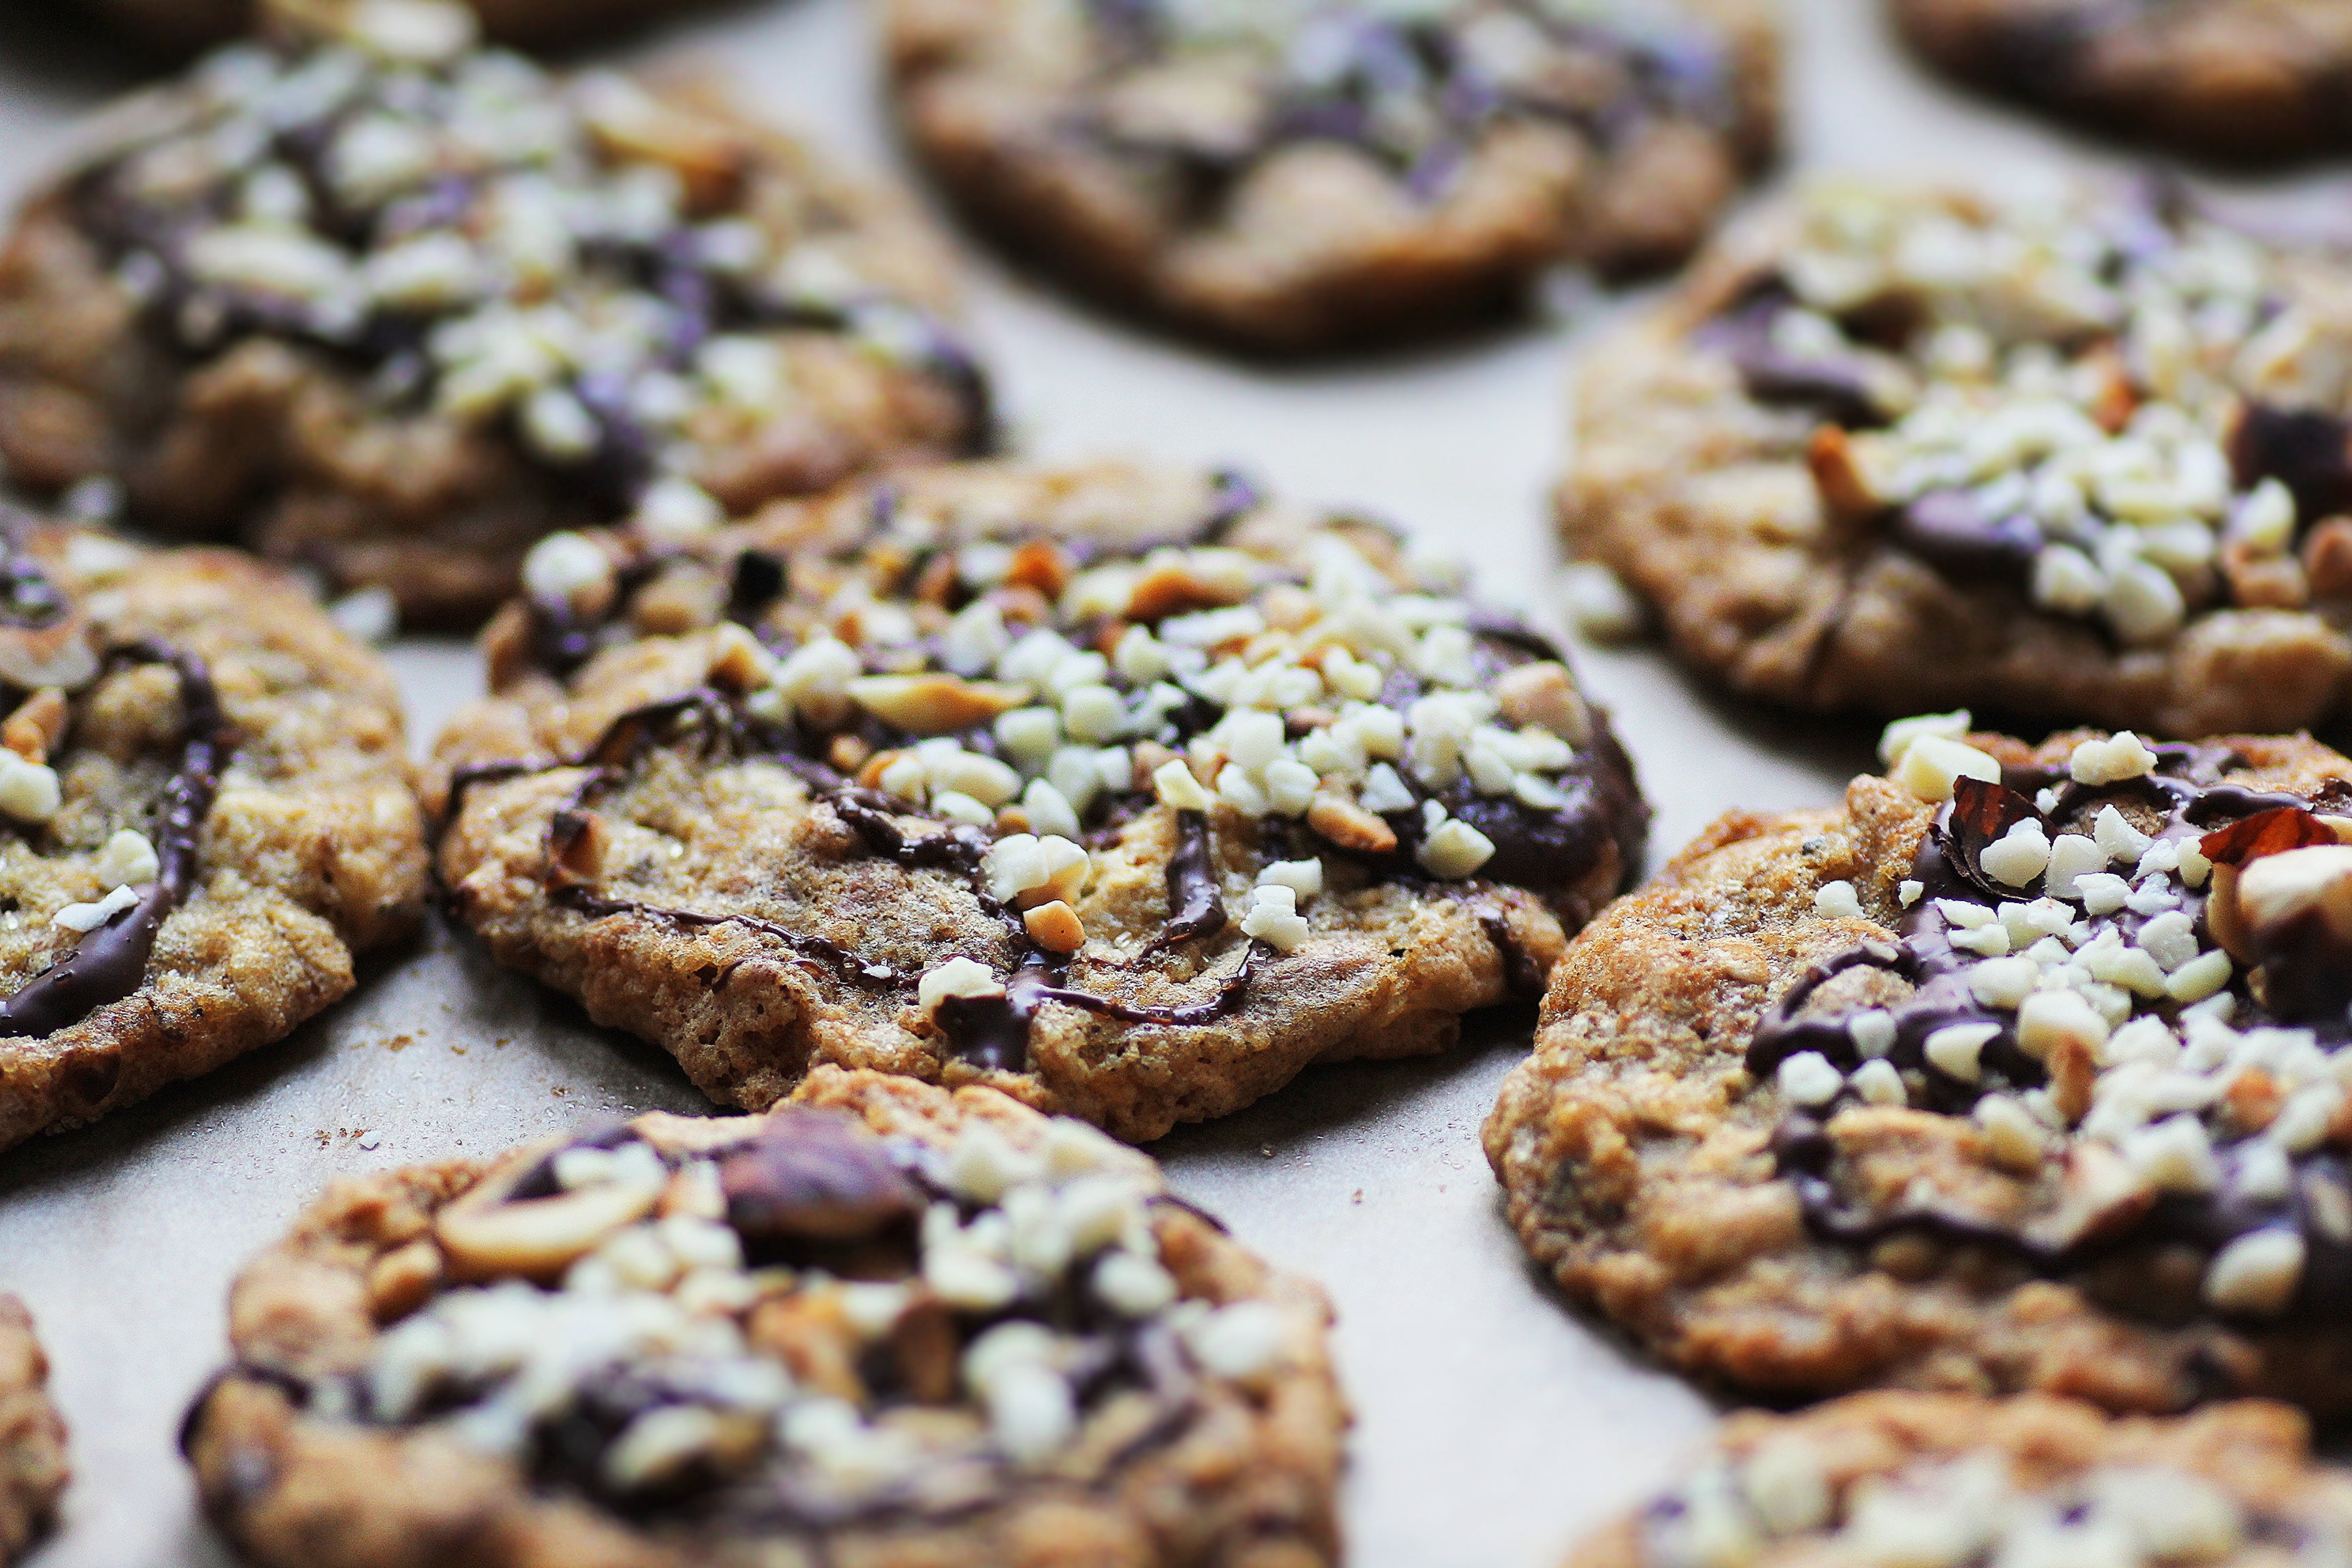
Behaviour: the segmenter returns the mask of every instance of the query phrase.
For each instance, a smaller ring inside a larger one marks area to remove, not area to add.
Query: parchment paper
[[[283,1044],[99,1125],[0,1156],[0,1286],[25,1295],[38,1316],[72,1433],[77,1480],[39,1568],[155,1568],[229,1561],[195,1511],[173,1436],[188,1398],[223,1355],[225,1289],[237,1267],[333,1175],[499,1148],[607,1112],[702,1106],[663,1054],[591,1026],[573,1005],[491,966],[470,943],[436,924],[414,948],[373,961],[355,997]],[[1536,1568],[1663,1478],[1707,1428],[1709,1404],[1568,1310],[1530,1270],[1503,1221],[1475,1132],[1532,1025],[1524,1016],[1480,1022],[1458,1054],[1428,1062],[1322,1068],[1243,1115],[1175,1133],[1159,1148],[1179,1185],[1272,1259],[1320,1279],[1336,1300],[1343,1371],[1359,1415],[1346,1507],[1352,1561],[1365,1568]],[[1244,368],[1126,329],[1020,283],[969,245],[979,337],[997,366],[1019,444],[1044,457],[1121,453],[1242,465],[1294,496],[1374,509],[1473,562],[1486,593],[1552,621],[1552,546],[1541,499],[1561,455],[1563,378],[1574,336],[1639,299],[1605,301],[1574,321],[1424,353],[1286,373]],[[1990,172],[2121,164],[2123,160],[1943,88],[1899,55],[1872,0],[1785,0],[1794,31],[1790,168]],[[1720,701],[1688,683],[1654,648],[1579,651],[1587,681],[1612,705],[1657,809],[1654,860],[1727,809],[1827,805],[1869,756],[1869,728],[1802,722]],[[754,108],[810,129],[868,166],[903,167],[877,100],[867,19],[856,0],[781,0],[704,13],[616,53],[625,62],[704,66],[735,78]],[[139,77],[82,26],[0,5],[0,196],[26,189],[81,116]],[[393,649],[418,750],[478,684],[469,650],[455,643],[403,642]]]

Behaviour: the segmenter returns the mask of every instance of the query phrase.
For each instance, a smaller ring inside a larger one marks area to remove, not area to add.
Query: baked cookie
[[[1968,704],[2043,721],[2097,723],[2187,738],[2228,730],[2292,731],[2341,712],[2352,677],[2352,272],[2328,257],[2268,247],[2148,187],[1979,196],[1843,183],[1820,185],[1718,251],[1670,305],[1601,346],[1584,364],[1572,463],[1559,500],[1569,540],[1658,605],[1678,653],[1743,692],[1804,708],[1898,713]]]
[[[1944,68],[1983,87],[2128,135],[2159,141],[2193,153],[2233,158],[2276,158],[2352,145],[2352,13],[2336,0],[1893,0],[1895,15],[1911,43]]]
[[[0,449],[17,479],[43,488],[119,475],[134,521],[176,535],[234,536],[269,556],[320,569],[337,587],[385,586],[412,623],[476,623],[514,591],[522,552],[548,531],[620,519],[644,504],[688,514],[818,489],[879,460],[950,455],[986,440],[990,420],[982,376],[938,315],[950,293],[943,252],[898,198],[841,179],[806,149],[689,93],[658,97],[611,72],[553,79],[518,56],[474,47],[468,12],[419,0],[306,5],[272,44],[234,47],[127,110],[96,151],[26,206],[0,257]]]
[[[253,30],[257,17],[271,12],[289,13],[317,6],[321,0],[91,0],[95,6],[125,37],[142,47],[158,53],[184,54],[219,44]],[[673,16],[685,8],[670,0],[464,0],[489,38],[519,47],[563,48],[627,26]],[[375,6],[404,4],[406,0],[363,0]]]
[[[1766,0],[1453,0],[1413,5],[1276,0],[891,0],[886,35],[903,118],[915,149],[971,216],[1025,255],[1105,300],[1251,351],[1305,352],[1423,333],[1523,303],[1543,270],[1565,259],[1619,273],[1676,263],[1703,239],[1719,210],[1772,153],[1779,114],[1778,32]]]
[[[799,504],[681,547],[628,536],[551,538],[526,569],[539,599],[504,613],[488,632],[493,698],[457,718],[438,746],[450,825],[438,855],[452,910],[499,958],[582,1000],[593,1017],[662,1045],[714,1100],[762,1109],[822,1060],[996,1088],[1138,1141],[1249,1104],[1317,1061],[1420,1055],[1454,1045],[1462,1013],[1537,992],[1565,942],[1637,866],[1647,814],[1610,726],[1541,637],[1476,610],[1376,526],[1274,507],[1236,479],[1186,471],[979,465],[940,468]]]
[[[47,1392],[48,1368],[28,1312],[15,1296],[0,1295],[0,1563],[15,1563],[35,1539],[46,1531],[70,1477],[66,1451],[67,1429]]]
[[[982,1087],[950,1092],[899,1077],[820,1068],[787,1104],[762,1117],[698,1120],[655,1113],[583,1138],[338,1184],[238,1279],[230,1308],[234,1363],[196,1402],[183,1436],[208,1511],[250,1562],[284,1568],[383,1568],[462,1554],[469,1568],[533,1565],[969,1568],[1308,1568],[1338,1559],[1334,1502],[1347,1414],[1328,1362],[1326,1300],[1311,1284],[1272,1272],[1205,1215],[1169,1194],[1154,1163],[1082,1123],[1043,1116]]]
[[[2305,1419],[2284,1406],[2251,1401],[2218,1405],[2181,1417],[2111,1417],[2075,1402],[2030,1395],[1998,1401],[1970,1395],[1884,1393],[1848,1398],[1792,1417],[1745,1412],[1727,1421],[1709,1454],[1636,1515],[1603,1531],[1570,1557],[1567,1568],[1887,1568],[1901,1564],[1990,1563],[2010,1568],[2133,1568],[2189,1562],[2222,1568],[2317,1568],[2352,1555],[2352,1475],[2314,1462]]]
[[[1485,1134],[1521,1237],[1575,1298],[1600,1306],[1679,1369],[1774,1398],[1880,1385],[2068,1394],[2122,1410],[2165,1411],[2222,1394],[2263,1394],[2330,1414],[2352,1405],[2352,1184],[2347,1184],[2352,977],[2352,762],[2306,739],[2242,738],[2150,747],[2129,733],[2063,736],[2036,750],[1997,737],[1959,738],[1958,716],[1891,729],[1889,776],[1856,779],[1841,811],[1727,817],[1677,857],[1657,884],[1601,916],[1557,969],[1532,1058],[1512,1073]]]
[[[198,549],[149,553],[109,537],[0,512],[0,1149],[44,1130],[81,1124],[278,1038],[352,989],[354,953],[405,934],[420,915],[428,869],[392,677],[284,577],[231,552]]]

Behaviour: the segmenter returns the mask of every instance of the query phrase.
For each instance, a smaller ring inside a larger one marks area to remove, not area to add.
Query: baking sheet
[[[77,1480],[37,1568],[220,1565],[230,1560],[198,1517],[173,1439],[184,1404],[224,1352],[224,1295],[234,1271],[332,1176],[507,1146],[604,1113],[703,1106],[665,1055],[591,1026],[571,1004],[500,971],[436,922],[413,948],[372,961],[356,996],[284,1043],[79,1133],[41,1140],[0,1158],[0,1287],[22,1293],[37,1312],[72,1434]],[[1321,1068],[1243,1115],[1177,1132],[1158,1148],[1176,1183],[1273,1260],[1321,1279],[1336,1300],[1341,1368],[1359,1415],[1345,1505],[1351,1561],[1364,1568],[1536,1568],[1667,1475],[1711,1419],[1707,1402],[1566,1310],[1523,1261],[1476,1143],[1477,1128],[1532,1024],[1524,1015],[1479,1022],[1461,1052],[1436,1061]],[[1041,457],[1136,454],[1243,466],[1294,497],[1370,507],[1472,562],[1487,594],[1553,623],[1544,491],[1559,458],[1564,369],[1573,339],[1636,300],[1606,301],[1553,325],[1429,352],[1293,372],[1245,368],[1117,326],[1024,285],[971,254],[978,337],[998,368],[1015,440]],[[1793,26],[1791,168],[1982,172],[2124,165],[2124,159],[1946,89],[1899,57],[1872,0],[1784,0]],[[1586,682],[1612,705],[1657,810],[1653,861],[1725,810],[1827,805],[1870,754],[1868,728],[1794,724],[1705,695],[1650,651],[1580,649]],[[869,22],[857,0],[796,0],[703,14],[617,53],[625,62],[704,66],[737,79],[753,106],[810,128],[870,167],[901,165],[876,98]],[[71,10],[73,0],[0,4],[0,197],[26,188],[84,113],[137,79],[134,67],[31,3]],[[392,649],[418,750],[479,683],[468,649],[456,643],[404,642]]]

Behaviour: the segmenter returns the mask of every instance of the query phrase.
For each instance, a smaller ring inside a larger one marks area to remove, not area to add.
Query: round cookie
[[[2243,159],[2290,157],[2352,144],[2352,105],[2345,92],[2352,78],[2352,12],[2328,0],[1893,0],[1895,16],[1910,42],[1944,69],[1986,88],[2126,135],[2165,142],[2194,153]]]
[[[236,538],[267,555],[323,571],[337,587],[384,586],[411,623],[477,623],[513,591],[521,553],[548,531],[617,521],[642,507],[686,514],[818,490],[881,460],[947,456],[986,444],[991,425],[983,378],[940,319],[951,293],[944,253],[899,198],[843,179],[808,150],[688,89],[659,96],[608,71],[557,79],[516,55],[473,47],[470,13],[445,4],[311,5],[271,43],[233,47],[119,112],[93,151],[26,207],[0,256],[0,452],[20,481],[48,489],[119,477],[131,521],[175,535]]]
[[[1128,468],[944,467],[769,511],[746,525],[680,544],[621,535],[543,542],[528,570],[541,596],[502,614],[486,634],[494,697],[457,719],[438,746],[450,821],[438,860],[452,908],[498,958],[582,1000],[593,1018],[661,1044],[714,1100],[761,1109],[821,1060],[995,1087],[1138,1141],[1250,1104],[1315,1062],[1433,1053],[1455,1043],[1461,1014],[1538,991],[1567,939],[1637,866],[1648,813],[1608,724],[1543,637],[1477,610],[1377,526],[1272,506],[1234,477]]]
[[[2338,258],[2267,247],[2152,187],[1983,195],[1825,183],[1720,247],[1670,304],[1601,345],[1582,366],[1573,457],[1558,504],[1572,549],[1612,568],[1660,608],[1677,653],[1741,692],[1802,708],[1898,714],[1963,704],[2044,721],[2096,723],[2186,738],[2226,730],[2293,731],[2342,712],[2352,683],[2352,430],[2351,279]]]
[[[47,1392],[48,1367],[27,1311],[16,1297],[0,1294],[0,1563],[16,1562],[47,1527],[69,1479],[66,1427]]]
[[[1560,5],[1557,0],[1451,0],[1444,4],[1221,4],[1191,0],[892,0],[886,34],[903,119],[915,149],[970,215],[1025,256],[1101,299],[1248,351],[1297,353],[1410,337],[1523,305],[1544,269],[1570,259],[1616,274],[1677,263],[1701,242],[1720,209],[1772,153],[1779,116],[1779,42],[1769,7],[1757,0]]]
[[[2221,1394],[2267,1394],[2328,1414],[2352,1405],[2352,1172],[2348,1167],[2352,918],[2352,762],[2305,738],[2235,738],[2150,747],[2129,733],[2062,736],[2039,749],[1962,731],[1959,714],[1889,729],[1889,775],[1857,778],[1839,811],[1726,817],[1678,856],[1654,886],[1604,912],[1557,968],[1533,1056],[1508,1079],[1484,1136],[1521,1238],[1575,1299],[1599,1306],[1679,1369],[1774,1399],[1876,1385],[2069,1394],[2122,1410],[2167,1411]]]
[[[93,5],[121,35],[140,47],[161,53],[184,54],[222,43],[254,29],[257,16],[302,15],[340,4],[341,0],[90,0]],[[462,0],[478,17],[485,35],[501,43],[525,48],[565,48],[622,27],[674,15],[680,8],[663,0]],[[386,8],[406,0],[365,0],[366,4]]]
[[[2222,1568],[2317,1568],[2352,1553],[2352,1476],[2314,1461],[2305,1421],[2287,1407],[2247,1400],[2175,1417],[2112,1417],[2075,1402],[2028,1394],[2000,1401],[1971,1395],[1884,1393],[1854,1396],[1791,1417],[1746,1412],[1726,1421],[1710,1450],[1674,1486],[1570,1554],[1565,1568],[1886,1568],[1896,1564],[1997,1563],[2007,1568],[2137,1568],[2190,1562]]]
[[[593,1135],[531,1145],[488,1164],[459,1161],[338,1184],[239,1279],[230,1303],[234,1363],[198,1400],[183,1435],[208,1512],[251,1563],[291,1568],[383,1568],[462,1551],[473,1568],[593,1563],[605,1568],[719,1565],[1023,1568],[1308,1568],[1338,1560],[1334,1507],[1347,1413],[1329,1364],[1322,1293],[1270,1269],[1165,1186],[1156,1164],[1077,1121],[1044,1117],[985,1088],[948,1091],[890,1075],[819,1068],[787,1104],[762,1117],[698,1120],[655,1113]]]
[[[224,550],[146,552],[111,538],[0,512],[0,1148],[42,1131],[81,1124],[279,1038],[352,989],[354,954],[406,934],[421,916],[428,868],[392,677],[283,575]]]

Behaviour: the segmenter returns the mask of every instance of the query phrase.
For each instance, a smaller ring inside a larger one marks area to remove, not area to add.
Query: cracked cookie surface
[[[1300,353],[1412,336],[1523,306],[1545,268],[1570,259],[1618,273],[1676,263],[1702,240],[1720,209],[1770,154],[1779,119],[1778,39],[1769,7],[1750,0],[1562,5],[1543,0],[1475,0],[1437,6],[1296,3],[1221,7],[1171,0],[893,0],[886,31],[902,116],[916,150],[964,209],[1024,255],[1107,300],[1246,350]]]
[[[1727,242],[1664,309],[1603,342],[1582,366],[1573,457],[1558,503],[1573,550],[1612,569],[1659,608],[1680,657],[1744,693],[1798,707],[1899,714],[1963,705],[2056,723],[2095,723],[2185,737],[2230,730],[2291,731],[2342,712],[2352,683],[2352,392],[2340,347],[2352,336],[2352,281],[2336,258],[2265,245],[2150,188],[1983,195],[1826,182]]]
[[[0,1148],[44,1130],[81,1124],[278,1038],[352,990],[355,954],[404,936],[420,916],[428,869],[396,691],[383,665],[334,625],[293,582],[240,554],[212,549],[146,552],[110,537],[9,513],[0,525]]]
[[[2063,1393],[2120,1409],[2166,1411],[2221,1394],[2258,1394],[2334,1413],[2352,1402],[2352,1352],[2340,1306],[2352,1274],[2352,1196],[2344,1156],[2347,1019],[2338,933],[2352,855],[2352,762],[2305,739],[2243,738],[2152,749],[2130,735],[2061,737],[2038,752],[1939,721],[1890,731],[1891,776],[1858,778],[1838,811],[1726,818],[1677,857],[1657,884],[1605,912],[1561,961],[1531,1059],[1511,1074],[1485,1134],[1521,1238],[1575,1299],[1598,1307],[1682,1371],[1769,1397],[1813,1396],[1872,1385]]]
[[[559,1563],[642,1568],[1101,1564],[1108,1568],[1307,1568],[1337,1561],[1335,1496],[1347,1415],[1328,1360],[1325,1299],[1311,1284],[1271,1271],[1197,1209],[1169,1194],[1155,1163],[1076,1121],[1045,1117],[986,1088],[950,1091],[889,1075],[822,1068],[772,1115],[703,1120],[656,1113],[589,1135],[531,1145],[489,1163],[457,1162],[339,1183],[238,1279],[230,1309],[234,1362],[195,1404],[184,1441],[210,1515],[252,1562],[305,1568],[391,1568],[462,1547],[480,1568]]]
[[[2352,14],[2331,0],[1892,0],[1894,15],[1913,45],[1948,71],[2000,92],[2129,136],[2165,142],[2191,153],[2243,159],[2294,156],[2352,145],[2352,112],[2344,93],[2352,74]]]
[[[1377,526],[1273,505],[1235,478],[1182,470],[978,465],[938,469],[771,510],[742,526],[669,543],[640,534],[551,539],[532,558],[538,597],[505,611],[486,634],[494,697],[457,718],[438,747],[449,828],[439,858],[455,911],[502,961],[582,999],[593,1017],[661,1044],[716,1100],[763,1109],[817,1061],[986,1083],[1139,1141],[1251,1103],[1315,1062],[1436,1052],[1455,1043],[1462,1014],[1536,991],[1566,940],[1637,866],[1647,817],[1622,749],[1549,642],[1517,624],[1486,616]]]
[[[1879,1568],[1926,1562],[2147,1568],[2159,1563],[2196,1562],[2236,1568],[2316,1568],[2352,1552],[2352,1477],[2314,1460],[2306,1422],[2293,1409],[2252,1400],[2218,1405],[2181,1417],[2113,1417],[2076,1402],[2031,1395],[1996,1401],[1970,1395],[1885,1393],[1853,1396],[1791,1417],[1748,1412],[1727,1420],[1708,1452],[1637,1514],[1601,1532],[1569,1557],[1567,1568]]]
[[[944,321],[953,294],[945,253],[905,203],[686,84],[657,92],[608,70],[553,77],[516,54],[473,46],[470,13],[436,3],[308,5],[264,41],[231,47],[117,112],[92,150],[25,206],[0,256],[0,450],[21,482],[57,490],[97,477],[119,480],[130,521],[174,535],[227,539],[324,573],[337,589],[383,587],[412,625],[475,625],[515,590],[520,556],[543,533],[656,511],[711,510],[819,490],[875,464],[967,454],[991,439],[985,380]]]
[[[0,1295],[0,1563],[14,1563],[47,1528],[69,1478],[66,1426],[47,1393],[48,1368],[29,1313],[15,1296]]]

